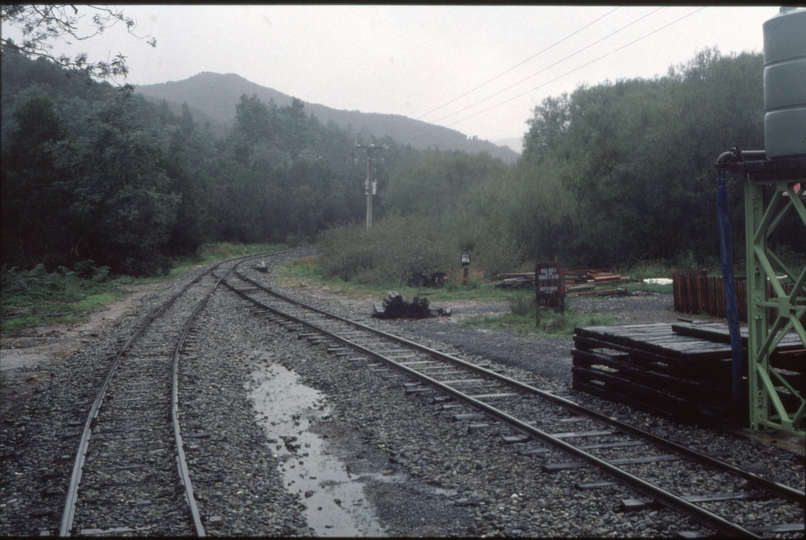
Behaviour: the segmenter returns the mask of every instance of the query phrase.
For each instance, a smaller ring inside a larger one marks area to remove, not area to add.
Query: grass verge
[[[606,325],[620,324],[612,315],[595,312],[591,313],[580,313],[573,309],[573,298],[566,298],[566,306],[563,313],[542,307],[540,325],[536,326],[536,314],[533,295],[520,290],[509,297],[510,312],[494,316],[486,316],[468,319],[461,322],[461,326],[466,328],[479,327],[510,330],[522,335],[531,335],[565,337],[573,336],[574,327],[583,326]]]
[[[329,278],[325,276],[319,262],[318,255],[295,260],[290,265],[285,265],[274,270],[274,274],[283,286],[295,286],[301,283],[308,285],[326,286],[332,292],[350,297],[361,297],[370,296],[377,297],[378,303],[392,290],[396,291],[409,300],[416,296],[429,299],[431,303],[453,300],[507,301],[512,293],[501,289],[496,289],[492,285],[483,283],[480,279],[471,279],[465,284],[450,282],[444,288],[418,288],[393,284],[366,284],[350,282],[346,282],[338,278]]]
[[[85,321],[91,313],[118,301],[138,287],[170,280],[199,265],[226,259],[284,249],[284,245],[215,243],[202,245],[196,256],[177,258],[168,274],[160,276],[141,278],[126,276],[109,277],[108,269],[92,267],[85,262],[78,265],[73,272],[63,268],[49,275],[41,264],[30,271],[2,268],[2,295],[0,299],[0,333],[3,337],[16,335],[24,329],[51,324],[72,324]]]
[[[389,290],[395,290],[409,300],[416,296],[428,298],[432,304],[461,300],[509,302],[510,312],[502,315],[477,317],[463,320],[460,324],[464,327],[478,327],[509,330],[524,335],[538,335],[570,337],[577,326],[607,325],[620,324],[612,315],[599,313],[578,313],[573,308],[573,298],[567,298],[565,314],[556,313],[552,310],[541,310],[541,324],[538,328],[535,323],[534,297],[532,291],[498,289],[479,280],[472,280],[466,284],[453,282],[440,289],[419,289],[405,286],[389,285],[371,285],[348,283],[336,278],[325,278],[317,257],[308,257],[276,269],[275,274],[286,287],[302,284],[328,287],[330,292],[350,297],[375,297],[378,304],[384,298]],[[671,286],[664,286],[637,283],[629,285],[631,290],[642,290],[655,289],[651,292],[671,292]]]

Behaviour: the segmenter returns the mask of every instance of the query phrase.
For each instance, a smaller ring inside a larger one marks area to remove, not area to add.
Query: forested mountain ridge
[[[409,144],[416,149],[438,148],[444,151],[457,150],[470,153],[486,152],[508,164],[516,161],[518,154],[508,147],[497,146],[491,142],[470,138],[455,130],[430,124],[400,115],[338,110],[320,104],[308,103],[303,100],[306,112],[313,115],[324,125],[331,121],[343,130],[349,130],[366,138],[373,136],[380,138],[388,136],[403,145]],[[233,73],[223,74],[203,72],[184,80],[148,85],[137,85],[135,91],[156,104],[164,100],[176,113],[182,103],[187,103],[193,112],[197,111],[224,125],[231,125],[235,116],[235,108],[241,95],[254,95],[264,103],[274,102],[278,107],[291,105],[292,97],[276,90],[259,85]],[[200,116],[197,121],[204,122]]]

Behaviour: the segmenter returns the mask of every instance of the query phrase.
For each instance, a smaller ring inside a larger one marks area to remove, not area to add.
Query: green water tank
[[[806,9],[800,8],[782,7],[778,15],[763,23],[764,50],[765,147],[767,158],[771,159],[806,155]]]

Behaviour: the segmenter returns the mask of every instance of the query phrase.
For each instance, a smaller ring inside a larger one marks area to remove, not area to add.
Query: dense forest
[[[473,252],[473,267],[491,274],[559,256],[567,265],[627,265],[650,260],[674,264],[683,260],[702,263],[717,258],[715,158],[728,148],[763,149],[762,55],[756,54],[723,55],[714,50],[705,51],[661,77],[584,86],[571,93],[545,99],[527,122],[523,156],[512,166],[488,155],[413,149],[389,138],[364,140],[330,122],[324,126],[296,99],[283,107],[248,94],[240,97],[232,128],[221,138],[194,120],[187,106],[177,115],[165,104],[151,104],[127,87],[116,87],[67,72],[45,59],[34,60],[4,48],[2,58],[2,264],[28,269],[42,262],[49,271],[91,260],[116,272],[142,276],[166,270],[174,256],[194,253],[202,243],[214,241],[299,243],[318,241],[325,255],[322,263],[331,274],[350,279],[398,283],[415,272],[449,271],[458,267],[461,251]],[[377,191],[373,229],[364,228],[366,156],[356,143],[385,145],[376,162]],[[734,178],[729,187],[735,250],[743,249],[743,208],[741,182]],[[791,253],[806,253],[806,240],[791,227],[780,227],[771,242],[787,246]]]
[[[323,126],[305,113],[299,100],[284,108],[244,95],[237,107],[235,124],[226,137],[218,139],[194,122],[189,110],[175,116],[166,106],[156,106],[133,94],[130,87],[115,87],[66,73],[45,59],[33,61],[18,53],[2,52],[2,263],[27,267],[43,262],[48,270],[90,259],[117,272],[141,275],[160,271],[170,265],[170,256],[192,253],[204,242],[224,240],[236,242],[297,242],[314,237],[322,228],[363,217],[363,168],[357,164],[356,141],[333,125]]]
[[[719,155],[735,145],[743,149],[764,149],[763,62],[762,54],[720,54],[718,50],[705,50],[684,64],[671,67],[663,78],[623,80],[578,88],[572,93],[547,98],[535,108],[524,138],[524,153],[515,165],[506,167],[486,161],[480,156],[420,154],[389,173],[389,185],[381,195],[384,210],[406,218],[390,220],[387,229],[359,237],[358,227],[329,230],[320,240],[326,251],[340,256],[325,259],[330,273],[375,282],[388,273],[389,258],[406,259],[400,276],[409,271],[429,272],[458,266],[458,254],[465,249],[473,253],[473,266],[489,274],[532,266],[535,260],[562,260],[567,266],[628,267],[649,261],[677,267],[718,264],[719,251],[716,216],[716,175],[713,165]],[[785,258],[795,258],[795,264],[802,265],[806,238],[790,214],[768,241]],[[742,178],[736,177],[728,185],[736,266],[744,266],[744,210]],[[410,240],[391,247],[379,239],[392,235],[401,239],[422,238],[445,245],[438,253],[451,249],[447,258],[417,246],[409,252]],[[417,214],[431,226],[417,230]]]

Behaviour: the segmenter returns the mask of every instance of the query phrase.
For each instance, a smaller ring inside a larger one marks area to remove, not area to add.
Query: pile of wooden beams
[[[565,269],[565,276],[566,292],[571,293],[585,294],[595,290],[597,286],[617,284],[631,279],[626,276],[622,276],[603,269],[576,268],[574,269]],[[523,273],[510,273],[500,274],[496,277],[502,281],[495,285],[500,288],[535,288],[535,272],[525,272]]]
[[[501,281],[494,286],[499,288],[529,288],[534,289],[535,285],[535,272],[526,272],[522,273],[503,273],[496,276]]]
[[[611,285],[631,280],[628,276],[622,276],[603,269],[577,268],[573,269],[567,269],[565,274],[566,284],[566,290],[570,293],[575,292],[579,294],[589,294],[599,286],[606,285]]]
[[[748,415],[746,379],[747,366],[745,361],[744,393],[738,407],[732,406],[732,364],[727,325],[720,323],[696,324],[688,323],[670,324],[651,324],[575,328],[573,356],[573,388],[633,407],[674,421],[718,424],[745,424]],[[769,360],[797,391],[806,392],[806,351],[795,333],[784,337]],[[743,338],[746,346],[746,329],[743,329]]]

